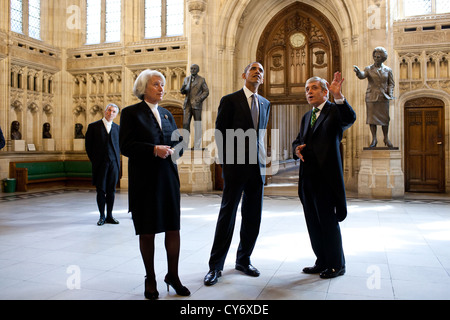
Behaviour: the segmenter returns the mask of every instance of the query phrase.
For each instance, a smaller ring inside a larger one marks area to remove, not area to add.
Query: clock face
[[[305,37],[306,39],[305,34],[297,32],[299,33],[295,33],[290,36],[290,41],[292,46],[296,48],[303,46],[305,42]]]

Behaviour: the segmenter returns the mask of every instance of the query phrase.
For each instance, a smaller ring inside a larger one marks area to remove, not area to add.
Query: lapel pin
[[[163,116],[165,117],[163,118],[168,119],[168,116],[166,115]]]

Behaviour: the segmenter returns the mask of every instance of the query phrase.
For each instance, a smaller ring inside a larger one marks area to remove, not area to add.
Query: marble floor
[[[341,224],[346,261],[346,275],[325,281],[316,276],[301,273],[303,266],[311,266],[314,262],[300,202],[295,195],[281,196],[269,190],[265,195],[261,231],[251,261],[262,273],[258,278],[247,277],[233,268],[238,239],[240,222],[238,217],[235,234],[222,277],[216,285],[209,287],[203,286],[203,278],[208,270],[207,265],[221,199],[220,194],[182,194],[180,278],[193,294],[187,298],[178,297],[172,289],[167,292],[163,279],[167,270],[163,234],[157,236],[156,261],[157,278],[160,299],[187,300],[381,300],[450,299],[450,197],[435,198],[410,196],[402,200],[367,200],[348,198],[349,217]],[[58,189],[22,194],[0,193],[0,300],[143,300],[144,271],[131,219],[127,211],[127,191],[117,192],[114,215],[120,221],[119,225],[96,226],[98,217],[93,189]]]

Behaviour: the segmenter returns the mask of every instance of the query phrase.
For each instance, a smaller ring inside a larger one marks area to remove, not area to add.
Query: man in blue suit
[[[209,271],[204,279],[204,284],[209,286],[215,284],[220,276],[231,243],[235,222],[237,209],[242,196],[242,205],[241,209],[242,219],[240,234],[240,242],[237,254],[235,268],[251,276],[257,277],[260,273],[251,263],[250,258],[256,242],[260,227],[265,176],[266,154],[264,144],[265,129],[268,123],[270,107],[270,102],[257,94],[258,87],[263,83],[264,75],[263,65],[255,61],[246,67],[241,77],[246,81],[243,89],[225,96],[221,100],[216,121],[216,140],[224,181],[222,200],[209,262]]]
[[[300,158],[298,194],[303,206],[307,226],[312,247],[317,259],[314,266],[304,268],[302,272],[310,274],[319,273],[321,278],[333,278],[345,274],[345,261],[339,224],[347,216],[346,198],[340,149],[340,143],[342,139],[344,130],[348,129],[356,120],[356,114],[341,93],[341,87],[344,80],[340,72],[336,72],[330,86],[326,80],[316,77],[308,79],[305,86],[307,100],[312,109],[302,117],[300,131],[292,146],[295,159]],[[328,101],[329,92],[333,96],[335,103]]]
[[[103,119],[94,122],[89,125],[86,132],[85,139],[86,152],[92,164],[92,183],[96,186],[97,196],[97,203],[100,214],[100,218],[97,223],[100,226],[106,223],[117,224],[120,222],[113,218],[112,213],[114,203],[116,187],[119,178],[120,168],[119,128],[113,121],[119,112],[119,107],[111,103],[106,106]],[[105,216],[105,206],[107,211]]]

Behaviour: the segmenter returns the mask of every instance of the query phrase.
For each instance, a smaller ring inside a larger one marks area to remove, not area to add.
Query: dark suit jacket
[[[120,148],[123,155],[128,157],[129,185],[129,212],[143,212],[150,209],[163,214],[163,210],[173,205],[175,210],[179,210],[179,191],[180,187],[176,159],[182,155],[181,143],[182,139],[172,115],[169,111],[159,106],[158,108],[162,124],[162,131],[155,117],[145,101],[124,108],[121,114],[120,139]],[[154,149],[155,145],[168,145],[175,149],[174,155],[165,159],[154,156]],[[178,200],[178,203],[171,203]]]
[[[5,145],[5,139],[1,129],[0,127],[0,151]]]
[[[345,190],[343,175],[343,171],[339,146],[343,136],[343,132],[353,124],[356,120],[356,114],[345,99],[344,104],[339,105],[327,101],[322,110],[319,117],[316,122],[315,126],[311,129],[310,126],[312,111],[308,111],[303,117],[301,123],[300,131],[292,146],[293,147],[294,159],[298,159],[295,153],[296,147],[306,143],[305,140],[309,130],[311,130],[310,143],[306,146],[302,153],[312,153],[317,161],[318,169],[320,173],[320,178],[324,177],[322,182],[331,185],[335,193],[337,201],[336,206],[336,212],[338,219],[345,218],[347,212]],[[302,181],[305,174],[305,163],[300,162],[299,177],[299,188],[302,188]],[[305,157],[305,162],[309,160]]]
[[[88,125],[88,127],[85,136],[85,145],[87,154],[92,164],[92,183],[95,185],[105,178],[99,175],[99,169],[104,162],[107,151],[107,147],[109,136],[102,120],[98,120]],[[117,164],[117,168],[120,168],[120,159],[119,136],[119,125],[112,123],[111,129],[110,133],[113,145],[115,156],[114,160]]]
[[[221,99],[216,120],[216,136],[215,138],[218,149],[219,160],[222,165],[223,171],[223,175],[225,180],[229,177],[235,178],[244,177],[249,173],[248,166],[252,164],[259,164],[262,180],[265,180],[266,153],[264,144],[265,130],[267,127],[270,111],[270,102],[262,96],[258,95],[259,103],[259,122],[258,126],[259,130],[254,130],[253,122],[249,105],[243,89],[225,96]],[[240,139],[245,135],[246,139]]]

